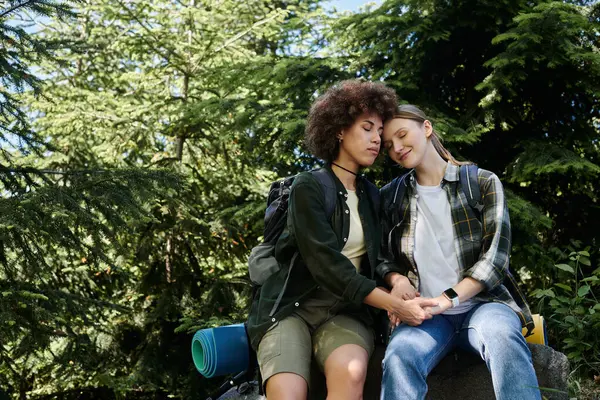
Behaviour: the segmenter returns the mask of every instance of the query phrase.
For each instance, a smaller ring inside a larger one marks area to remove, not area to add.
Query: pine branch
[[[0,19],[22,8],[29,9],[41,15],[46,16],[50,16],[50,10],[54,11],[59,17],[63,17],[69,15],[74,15],[65,4],[57,3],[50,2],[45,0],[27,0],[16,4],[11,7],[0,12]],[[79,0],[71,0],[74,1],[81,1]]]
[[[23,7],[27,7],[28,4],[34,3],[38,0],[26,0],[26,1],[16,4],[13,6],[1,12],[0,13],[0,19],[6,16],[14,11],[18,10],[18,9]]]
[[[117,3],[126,11],[128,15],[138,23],[146,32],[150,36],[150,40],[144,40],[145,43],[150,47],[159,55],[177,70],[185,75],[189,73],[177,65],[169,61],[170,60],[169,55],[177,59],[184,59],[170,49],[167,49],[167,54],[165,54],[151,42],[158,42],[158,39],[154,36],[152,32],[140,18],[136,15],[121,1],[117,0]]]
[[[50,170],[31,168],[13,168],[5,167],[0,165],[0,172],[4,172],[22,174],[37,174],[60,175],[85,175],[107,173],[115,172],[116,171],[104,170],[100,169],[90,170],[66,170],[62,171],[56,170]]]

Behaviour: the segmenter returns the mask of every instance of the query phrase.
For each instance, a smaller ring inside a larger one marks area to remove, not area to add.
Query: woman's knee
[[[362,359],[354,359],[346,363],[340,363],[337,367],[337,369],[344,378],[344,380],[354,386],[358,386],[362,387],[365,381],[367,373],[368,360],[360,358]]]
[[[493,334],[501,334],[499,335],[509,334],[515,332],[521,332],[521,323],[516,313],[509,306],[499,303],[485,303],[477,308],[465,323],[469,327]]]
[[[393,335],[386,349],[383,362],[384,366],[398,362],[401,360],[403,364],[411,364],[415,363],[419,360],[423,359],[426,355],[421,350],[423,345],[419,341],[418,335],[411,335],[409,330],[405,332],[399,332]]]
[[[266,383],[266,397],[270,400],[306,400],[308,392],[308,386],[306,381],[302,376],[292,373],[279,373],[269,378]]]
[[[468,329],[469,341],[473,347],[478,344],[483,347],[479,350],[485,353],[496,353],[509,355],[513,351],[527,347],[526,342],[521,332],[521,324],[515,312],[507,306],[501,304],[489,303],[482,307],[476,318],[472,318],[468,323]]]
[[[346,386],[352,386],[354,391],[359,387],[361,392],[366,378],[368,363],[368,354],[366,350],[357,345],[344,345],[335,350],[327,359],[325,363],[325,373],[328,387],[339,383]]]
[[[394,348],[392,351],[389,347],[385,353],[382,363],[382,367],[384,374],[398,375],[402,371],[417,371],[425,373],[426,367],[426,363],[424,363],[425,355],[421,355],[411,351],[408,349],[403,347],[401,348]]]

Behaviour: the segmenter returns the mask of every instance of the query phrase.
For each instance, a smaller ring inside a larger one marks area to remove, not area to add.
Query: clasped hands
[[[451,302],[445,296],[441,295],[434,298],[429,298],[421,297],[419,292],[415,289],[406,277],[398,274],[394,276],[390,284],[392,288],[390,294],[401,301],[392,310],[388,310],[388,315],[392,327],[398,326],[400,323],[404,322],[412,326],[418,326],[424,321],[444,312],[452,306]]]

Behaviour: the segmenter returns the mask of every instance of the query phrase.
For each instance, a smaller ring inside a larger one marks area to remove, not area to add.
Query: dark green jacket
[[[343,185],[329,167],[325,167],[333,177],[336,187],[337,198],[336,207],[329,222],[325,210],[325,198],[320,183],[309,173],[301,173],[294,181],[289,196],[287,226],[277,242],[275,255],[282,269],[267,279],[254,298],[247,326],[252,346],[256,350],[266,330],[278,321],[292,314],[297,307],[319,287],[329,290],[336,298],[348,304],[342,312],[360,319],[368,326],[373,324],[372,310],[363,303],[364,298],[376,287],[375,274],[379,244],[380,231],[378,214],[379,204],[374,204],[369,193],[377,193],[377,187],[363,178],[357,178],[357,195],[359,199],[359,212],[363,228],[367,253],[363,260],[359,274],[350,260],[341,253],[348,236],[350,227],[350,215],[346,204],[347,192]],[[278,304],[277,299],[282,289],[284,292]],[[290,269],[292,258],[298,254]]]

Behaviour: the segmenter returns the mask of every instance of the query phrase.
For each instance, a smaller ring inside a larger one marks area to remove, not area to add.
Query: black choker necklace
[[[345,168],[333,162],[332,161],[332,165],[334,165],[356,176],[357,176],[357,173],[356,173]]]

